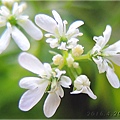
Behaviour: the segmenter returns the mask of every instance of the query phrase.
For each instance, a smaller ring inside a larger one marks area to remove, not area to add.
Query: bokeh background
[[[61,15],[62,19],[68,21],[68,26],[73,22],[77,20],[82,20],[86,23],[80,27],[80,31],[84,34],[80,39],[79,43],[84,46],[84,53],[88,52],[95,44],[93,40],[92,41],[93,36],[100,36],[103,32],[108,24],[112,26],[112,34],[109,43],[110,45],[120,39],[120,1],[73,1],[75,0],[67,1],[60,1],[56,0],[52,1],[37,1],[25,1],[28,6],[24,13],[29,15],[31,20],[34,22],[34,18],[36,14],[43,13],[52,16],[51,11],[54,9]],[[105,119],[110,118],[120,118],[120,89],[113,89],[106,78],[105,73],[99,75],[97,67],[92,61],[85,60],[79,63],[82,69],[82,73],[87,75],[91,82],[91,88],[97,96],[98,98],[94,100],[90,98],[85,94],[73,95],[68,94],[73,90],[71,89],[65,89],[65,95],[57,111],[51,119],[85,119],[96,118],[94,119],[103,118]],[[14,42],[12,39],[9,46],[0,56],[0,119],[46,119],[43,113],[43,106],[46,94],[42,99],[34,108],[27,112],[22,112],[24,111],[19,110],[18,105],[19,100],[21,96],[25,91],[24,89],[20,88],[18,83],[20,79],[26,76],[33,76],[33,74],[26,70],[21,67],[18,63],[18,56],[21,51]],[[52,55],[49,52],[51,49],[48,44],[45,43],[45,37],[40,41],[35,41],[30,37],[21,29],[26,35],[29,39],[31,44],[31,48],[28,52],[33,54],[39,58],[43,62],[51,62]],[[120,79],[120,67],[114,65],[115,71]],[[2,33],[5,28],[0,28],[0,36]]]

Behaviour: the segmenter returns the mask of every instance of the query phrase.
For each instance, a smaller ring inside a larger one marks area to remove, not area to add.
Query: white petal
[[[23,19],[25,20],[19,20],[18,23],[30,36],[36,40],[40,40],[43,36],[43,35],[40,29],[34,25],[32,21],[28,19]]]
[[[21,88],[30,89],[34,89],[39,86],[40,83],[44,81],[43,80],[37,77],[25,77],[21,79],[19,83],[19,85]]]
[[[17,27],[13,27],[12,32],[12,37],[21,50],[26,51],[30,48],[30,44],[28,40],[25,36]]]
[[[117,55],[114,55],[107,57],[109,59],[113,62],[119,66],[120,66],[120,54],[115,54]]]
[[[66,43],[64,42],[62,42],[60,46],[59,45],[58,49],[63,50],[68,50],[66,47]]]
[[[52,69],[50,65],[51,64],[45,63],[44,62],[44,67],[47,75],[49,79],[51,77]]]
[[[80,21],[76,21],[71,24],[67,32],[69,33],[71,30],[76,29],[80,26],[84,24],[84,22],[79,20]]]
[[[120,83],[118,78],[116,74],[115,74],[113,69],[109,67],[108,68],[106,72],[106,75],[109,82],[114,88],[119,88],[120,87]]]
[[[66,76],[62,76],[60,80],[60,84],[64,87],[66,88],[70,88],[70,86],[72,82],[70,78]]]
[[[106,44],[109,40],[111,35],[112,29],[110,25],[107,25],[105,31],[103,33],[104,38],[105,42],[104,40],[104,47]]]
[[[6,18],[4,16],[0,16],[0,27],[2,27],[6,25]]]
[[[38,74],[42,76],[43,75],[45,70],[44,71],[44,67],[43,64],[38,60],[40,59],[38,59],[34,56],[28,53],[24,52],[20,54],[18,60],[19,60],[19,64],[24,68],[36,74]]]
[[[6,49],[9,44],[10,40],[10,33],[8,29],[3,33],[3,34],[0,39],[0,54]]]
[[[1,6],[0,14],[3,16],[8,17],[10,14],[10,10],[5,6]]]
[[[63,32],[63,23],[61,18],[59,14],[54,10],[53,9],[52,13],[54,17],[58,24],[58,27],[60,36],[62,36]]]
[[[72,92],[69,93],[71,94],[78,94],[82,93],[83,89],[79,90],[76,90]]]
[[[67,48],[71,49],[76,46],[78,41],[80,41],[76,38],[72,38],[70,39],[69,39],[67,43],[68,43],[68,44]]]
[[[48,43],[50,43],[50,47],[53,48],[57,47],[58,45],[58,39],[49,38],[45,41]]]
[[[45,91],[48,85],[48,84],[47,80],[46,82],[43,82],[43,83],[38,86],[40,87],[37,87],[37,88],[33,90],[29,90],[24,93],[21,98],[19,102],[19,108],[24,111],[28,111],[29,110],[37,104],[40,100],[44,94]]]
[[[91,87],[85,87],[83,91],[83,93],[85,93],[89,95],[92,99],[96,99],[98,97],[95,95],[94,94],[90,88]]]
[[[105,49],[104,50],[105,52],[109,52],[113,51],[117,53],[118,52],[120,52],[120,40],[116,42]]]
[[[44,109],[44,113],[46,117],[52,117],[56,111],[58,107],[60,104],[61,99],[60,98],[56,93],[50,93],[47,97],[44,104],[44,108],[42,109]]]
[[[103,73],[107,70],[108,66],[108,64],[106,60],[101,57],[98,56],[97,58],[93,58],[93,60],[97,65],[99,72],[99,73]]]
[[[48,32],[53,33],[54,33],[57,26],[57,24],[55,20],[51,17],[44,14],[39,14],[35,16],[35,22],[39,27]]]
[[[56,92],[56,94],[62,98],[64,96],[64,92],[61,86],[59,84],[58,89]]]

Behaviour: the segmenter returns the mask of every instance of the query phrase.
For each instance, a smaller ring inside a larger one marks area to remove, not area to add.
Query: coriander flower
[[[119,67],[120,65],[120,40],[113,44],[107,47],[106,46],[106,45],[109,40],[111,34],[112,28],[108,25],[107,24],[105,31],[103,32],[103,36],[96,37],[92,38],[94,39],[96,43],[91,52],[91,56],[93,60],[97,65],[99,72],[99,73],[103,73],[106,72],[106,75],[110,84],[115,88],[119,88],[120,87],[120,83],[118,78],[114,71],[114,68],[112,62],[118,65]]]
[[[32,38],[36,40],[40,40],[42,37],[42,33],[39,28],[38,29],[30,19],[29,21],[29,16],[25,15],[22,15],[23,12],[26,7],[26,5],[27,4],[23,3],[19,5],[18,4],[16,1],[13,5],[12,11],[11,11],[5,6],[1,6],[0,11],[0,27],[6,26],[7,28],[3,34],[0,39],[0,53],[2,53],[7,47],[9,44],[11,36],[13,39],[19,47],[21,50],[25,51],[29,49],[30,48],[30,44],[28,40],[24,34],[19,30],[17,26],[19,26],[23,28]]]
[[[22,95],[22,96],[19,102],[19,108],[24,111],[27,111],[34,107],[41,99],[43,97],[44,93],[48,92],[49,93],[44,103],[43,110],[46,117],[50,117],[53,116],[60,104],[61,100],[61,99],[64,95],[64,92],[62,87],[69,88],[69,87],[71,84],[71,79],[63,74],[67,73],[65,72],[67,71],[61,71],[58,69],[53,70],[50,65],[51,64],[46,63],[42,64],[36,57],[30,54],[24,52],[20,54],[19,59],[19,64],[24,68],[38,75],[38,77],[25,77],[20,80],[19,84],[21,88],[29,89]]]
[[[67,32],[66,30],[66,26],[67,22],[65,19],[63,22],[59,14],[54,10],[53,9],[52,13],[54,17],[54,19],[51,17],[47,15],[43,14],[39,14],[35,16],[35,23],[42,29],[48,32],[48,34],[44,35],[49,38],[45,41],[48,43],[49,43],[51,48],[53,48],[57,47],[59,49],[65,50],[72,49],[75,45],[76,47],[76,45],[79,40],[77,38],[78,36],[82,36],[82,33],[80,33],[78,27],[79,27],[84,24],[84,22],[80,20],[73,22],[70,26]]]
[[[90,82],[88,78],[86,77],[88,76],[83,75],[79,75],[81,76],[78,76],[74,82],[74,89],[76,89],[72,92],[71,93],[71,94],[75,94],[84,93],[89,95],[92,99],[96,99],[97,98],[95,94],[94,96],[94,94],[90,88]]]

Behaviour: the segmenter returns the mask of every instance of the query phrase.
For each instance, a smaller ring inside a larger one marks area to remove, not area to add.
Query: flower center
[[[59,43],[64,42],[68,41],[67,40],[67,38],[62,36],[59,41]]]
[[[10,16],[9,16],[8,20],[11,25],[16,25],[17,23],[16,17],[12,15]]]

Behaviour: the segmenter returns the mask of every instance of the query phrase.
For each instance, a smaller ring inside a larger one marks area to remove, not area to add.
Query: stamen
[[[63,22],[63,33],[66,34],[66,24],[68,24],[68,23],[65,19]]]

